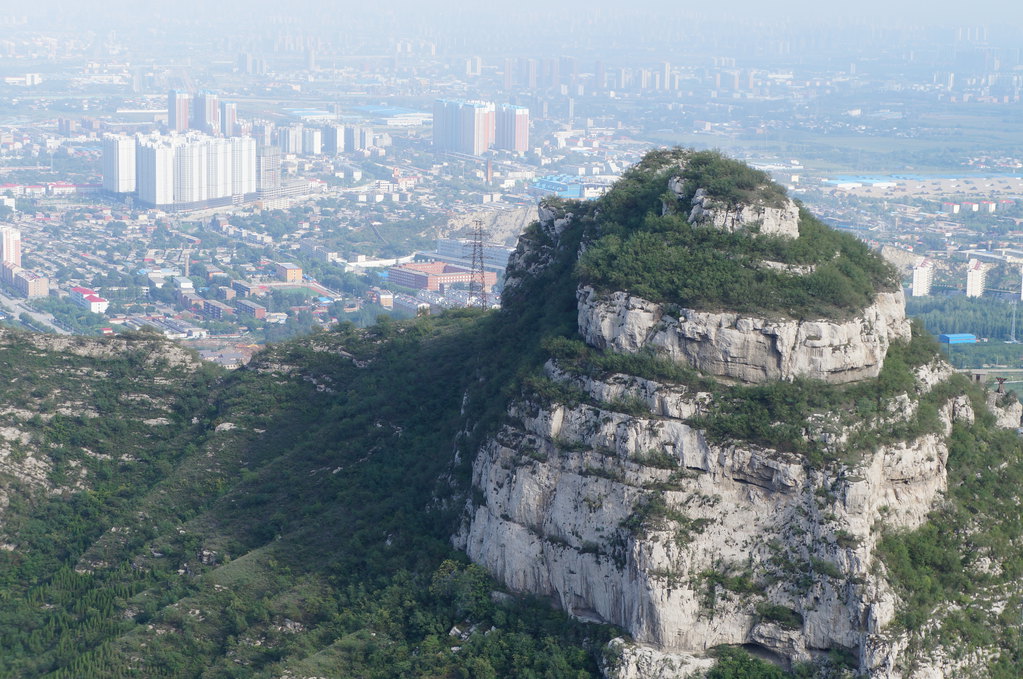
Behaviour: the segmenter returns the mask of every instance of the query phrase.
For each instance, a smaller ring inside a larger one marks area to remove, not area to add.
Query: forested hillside
[[[270,349],[245,370],[222,375],[160,340],[141,336],[109,343],[82,340],[75,355],[38,337],[8,333],[0,346],[0,367],[4,372],[4,485],[0,677],[449,676],[594,676],[600,650],[612,631],[572,622],[545,603],[493,597],[494,583],[450,548],[447,537],[461,504],[450,499],[465,466],[450,466],[465,387],[478,380],[486,319],[468,313],[405,325],[383,324],[366,333],[345,329]],[[471,449],[472,432],[462,432],[464,451]],[[467,638],[448,634],[457,624]]]

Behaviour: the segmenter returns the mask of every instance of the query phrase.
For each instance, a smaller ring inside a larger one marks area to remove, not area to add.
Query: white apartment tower
[[[139,138],[136,150],[137,172],[137,191],[140,202],[154,206],[170,205],[174,202],[175,184],[175,150],[168,142],[157,137],[145,139]]]
[[[306,155],[321,155],[322,151],[322,131],[318,128],[305,128],[302,133],[302,152]]]
[[[929,259],[925,259],[913,268],[911,296],[916,297],[927,296],[930,294],[933,281],[934,271],[934,262]]]
[[[237,104],[233,102],[220,102],[220,132],[226,137],[231,137],[237,135]]]
[[[966,297],[981,297],[985,291],[987,271],[993,266],[975,259],[970,259],[967,268]]]
[[[190,203],[203,201],[207,199],[207,177],[208,169],[205,146],[197,143],[176,143],[173,147],[174,166],[173,179],[173,203]]]
[[[495,125],[496,131],[494,146],[497,148],[522,153],[528,151],[529,141],[529,108],[507,104],[503,104],[496,109]]]
[[[0,227],[0,262],[21,267],[21,235],[19,230],[13,227],[8,226]]]
[[[207,166],[205,196],[203,200],[219,198],[233,195],[233,149],[230,141],[222,138],[215,138],[201,140],[197,145],[205,149]]]
[[[230,139],[232,156],[231,175],[232,180],[231,195],[236,196],[255,193],[257,189],[256,182],[256,140],[250,137],[236,137]]]
[[[297,124],[283,128],[278,128],[277,132],[278,136],[278,146],[284,154],[302,154],[303,130],[303,125]]]
[[[104,138],[102,145],[102,173],[103,179],[102,186],[105,191],[118,194],[130,193],[136,191],[136,143],[134,139],[123,135],[111,135]]]

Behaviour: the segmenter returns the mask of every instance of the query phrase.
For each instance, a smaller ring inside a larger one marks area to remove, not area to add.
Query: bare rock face
[[[552,263],[559,237],[571,223],[574,215],[559,205],[541,201],[538,207],[538,221],[520,239],[516,249],[509,258],[504,289],[504,296],[513,296],[524,278],[535,275]]]
[[[691,655],[663,652],[651,647],[634,644],[621,639],[615,639],[610,642],[606,660],[602,669],[606,679],[679,679],[700,677],[713,666],[714,660],[707,658],[699,658]]]
[[[876,568],[877,521],[908,529],[920,525],[946,488],[947,432],[955,418],[972,418],[968,400],[947,402],[940,410],[944,431],[880,445],[852,465],[827,471],[808,469],[799,457],[746,442],[716,443],[686,421],[706,409],[708,395],[628,376],[604,380],[571,376],[550,362],[547,375],[587,393],[594,400],[631,398],[652,407],[649,416],[620,413],[613,406],[517,404],[512,422],[484,446],[474,463],[473,483],[482,499],[471,505],[455,543],[514,591],[549,596],[577,618],[620,625],[638,643],[654,647],[657,655],[633,649],[616,677],[663,677],[663,654],[699,655],[720,644],[751,644],[787,662],[808,661],[824,649],[843,648],[857,656],[870,676],[895,678],[899,647],[885,632],[895,615],[898,600]]]
[[[602,295],[589,286],[578,290],[578,320],[580,333],[588,344],[600,348],[630,353],[651,349],[705,373],[749,383],[806,377],[834,383],[844,383],[877,377],[891,340],[909,339],[909,324],[904,314],[903,292],[878,293],[874,303],[848,321],[816,320],[770,320],[725,312],[719,313],[683,309],[676,315],[667,315],[664,306],[623,292]]]
[[[998,426],[1007,428],[1018,429],[1021,425],[1021,419],[1023,419],[1023,404],[1015,399],[1008,399],[1004,396],[990,391],[987,396],[987,406],[995,415]]]
[[[688,222],[694,225],[708,225],[729,232],[744,230],[753,230],[760,234],[781,236],[795,238],[799,237],[799,208],[790,198],[785,198],[780,206],[772,206],[760,201],[749,204],[730,206],[711,197],[705,189],[701,188],[692,196]],[[669,181],[668,187],[680,200],[684,201],[683,180],[680,176]]]

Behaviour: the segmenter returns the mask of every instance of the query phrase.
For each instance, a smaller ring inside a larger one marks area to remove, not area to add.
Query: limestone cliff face
[[[736,436],[709,433],[708,420],[738,385],[820,379],[821,389],[877,378],[892,344],[911,339],[902,293],[879,291],[869,306],[842,319],[782,319],[669,307],[620,291],[603,292],[581,285],[576,292],[578,334],[594,351],[648,356],[694,368],[703,380],[676,384],[655,376],[573,369],[570,361],[548,360],[543,377],[572,398],[525,395],[512,404],[506,424],[480,448],[473,463],[473,496],[454,542],[513,591],[549,596],[575,617],[619,625],[636,643],[616,643],[606,675],[623,679],[684,676],[707,667],[706,651],[721,644],[747,645],[785,665],[841,650],[854,659],[860,674],[877,679],[909,679],[904,660],[908,638],[891,627],[900,603],[876,554],[882,526],[911,529],[922,524],[947,490],[948,439],[954,422],[974,420],[971,400],[946,388],[954,372],[940,359],[914,368],[909,387],[880,405],[868,422],[846,412],[809,412],[802,423],[802,437],[827,453],[828,464],[809,464],[805,456]],[[522,296],[531,278],[547,275],[587,244],[584,238],[565,243],[585,207],[546,206],[511,260],[506,296]],[[689,218],[726,229],[748,228],[789,238],[799,235],[796,206],[753,205],[725,212],[698,190]],[[952,677],[957,665],[939,658],[931,677]],[[1020,422],[1018,403],[999,415],[1004,425]],[[931,425],[913,428],[926,400]],[[680,179],[668,187],[681,196]]]
[[[944,432],[884,445],[838,474],[808,470],[798,457],[746,443],[711,443],[704,432],[685,422],[706,409],[708,396],[622,375],[608,381],[570,377],[550,362],[547,374],[583,390],[596,402],[617,404],[627,397],[646,404],[651,413],[640,417],[615,411],[614,407],[519,404],[513,414],[517,419],[484,447],[475,461],[473,481],[484,501],[471,509],[458,541],[473,560],[483,565],[514,590],[551,596],[566,610],[581,618],[620,625],[637,641],[671,653],[698,654],[720,644],[755,644],[789,661],[809,660],[826,649],[845,648],[861,657],[864,668],[884,678],[895,661],[883,631],[895,614],[896,596],[871,571],[877,535],[872,526],[879,520],[906,527],[918,526],[946,485]],[[968,402],[948,402],[941,411],[946,429],[956,417],[971,417]]]
[[[909,339],[909,325],[904,313],[903,291],[878,293],[875,303],[847,321],[813,320],[778,320],[684,309],[669,314],[665,307],[624,292],[601,294],[587,286],[578,291],[579,332],[594,347],[632,353],[651,348],[708,374],[754,383],[803,377],[841,383],[877,377],[891,340]]]

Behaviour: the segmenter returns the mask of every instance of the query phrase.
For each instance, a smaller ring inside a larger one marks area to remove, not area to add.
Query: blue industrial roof
[[[962,333],[950,333],[948,334],[941,334],[939,337],[939,342],[950,344],[971,343],[975,343],[978,341],[976,336],[972,334]]]

